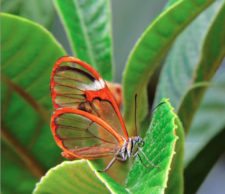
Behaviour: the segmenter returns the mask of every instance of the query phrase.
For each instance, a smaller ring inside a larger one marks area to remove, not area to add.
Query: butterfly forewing
[[[128,135],[121,115],[119,109],[113,96],[109,90],[106,84],[95,70],[87,64],[83,62],[78,59],[71,57],[61,57],[56,63],[53,70],[51,78],[51,89],[52,97],[54,108],[61,108],[68,107],[83,111],[87,113],[95,116],[99,118],[103,121],[109,124],[114,131],[126,139],[128,139]],[[100,129],[102,130],[98,130],[98,136],[104,139],[109,137],[104,133],[105,129]],[[86,142],[85,138],[81,138]],[[94,119],[92,122],[95,123]]]
[[[102,100],[96,99],[91,103],[92,105],[94,114],[98,115],[98,116],[106,122],[115,130],[122,136],[123,136],[123,132],[122,127],[120,123],[119,118],[117,115],[110,102],[106,100]]]
[[[71,63],[65,62],[67,63],[63,63],[55,69],[54,74],[52,78],[51,89],[52,89],[53,103],[55,107],[55,108],[62,107],[73,107],[78,108],[79,104],[86,101],[85,98],[85,92],[86,88],[94,83],[95,79],[92,75],[87,72],[86,71],[83,67],[75,63]]]

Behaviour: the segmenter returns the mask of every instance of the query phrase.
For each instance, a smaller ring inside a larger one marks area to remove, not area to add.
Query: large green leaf
[[[2,0],[1,5],[1,11],[25,17],[41,24],[47,27],[50,27],[52,23],[54,14],[53,4],[51,0],[28,0],[30,1],[22,0]]]
[[[196,85],[203,82],[209,82],[214,75],[219,67],[222,63],[222,61],[225,56],[225,29],[224,25],[225,17],[225,3],[224,3],[215,18],[204,41],[203,48],[201,53],[201,57],[196,69],[193,74],[192,87],[183,98],[178,109],[178,114],[183,123],[185,130],[189,130],[192,119],[194,115],[200,104],[202,97],[206,91],[207,87],[198,87],[192,88]]]
[[[213,64],[214,68],[207,70],[208,73],[215,73],[215,69],[218,68],[218,65],[221,61],[221,50],[223,53],[223,45],[222,37],[224,34],[224,29],[222,24],[218,24],[224,19],[218,19],[219,14],[214,18],[221,6],[222,1],[218,1],[198,18],[179,38],[173,48],[162,71],[160,78],[160,83],[158,87],[155,104],[157,104],[162,96],[169,97],[171,100],[173,105],[177,110],[179,106],[184,98],[188,99],[188,92],[189,88],[194,88],[198,89],[201,87],[210,86],[209,91],[207,92],[199,110],[194,118],[190,133],[187,138],[185,153],[186,163],[192,162],[192,167],[196,161],[195,157],[208,143],[222,128],[225,125],[223,116],[225,113],[225,104],[224,100],[225,96],[224,90],[225,82],[223,74],[223,68],[217,73],[215,78],[212,83],[203,83],[205,82],[193,83],[195,76],[194,70],[196,67],[200,70],[208,69],[207,66]],[[196,106],[200,103],[193,99],[187,103],[189,107]],[[203,180],[206,173],[198,174],[201,180]],[[198,59],[202,56],[206,61],[203,65],[202,60]],[[195,177],[196,175],[193,169],[193,175],[189,172],[190,177]],[[208,78],[212,78],[212,74],[206,79],[201,81],[207,81]],[[205,45],[202,54],[201,51],[202,45]],[[193,182],[185,183],[190,186]],[[207,34],[207,30],[210,26],[210,30]],[[214,48],[215,43],[217,48]],[[193,109],[192,115],[195,111]],[[218,40],[214,40],[215,37]],[[191,91],[195,92],[197,91],[193,90]],[[209,169],[203,169],[206,171]],[[189,182],[192,179],[188,179]],[[212,62],[209,64],[208,61]]]
[[[46,193],[50,194],[61,193],[66,194],[77,193],[81,194],[92,193],[129,193],[125,189],[104,173],[98,173],[89,161],[80,160],[69,162],[65,162],[51,169],[47,173],[36,186],[36,187],[33,193],[36,194],[41,194]]]
[[[221,67],[215,76],[211,84],[211,87],[207,91],[202,101],[201,106],[197,112],[192,124],[190,131],[187,135],[186,140],[186,149],[185,160],[186,166],[193,160],[198,153],[200,151],[206,146],[210,139],[216,136],[225,125],[224,115],[225,113],[225,85],[224,66]]]
[[[224,118],[225,112],[225,85],[224,66],[221,67],[213,80],[212,85],[213,87],[209,88],[204,97],[200,108],[197,112],[193,122],[192,126],[188,135],[187,134],[185,149],[186,150],[185,159],[186,164],[185,173],[185,189],[186,193],[194,193],[199,187],[204,180],[209,171],[216,162],[221,154],[224,153],[224,130],[225,122]],[[192,177],[196,177],[193,181]]]
[[[56,0],[55,4],[63,23],[67,33],[69,41],[71,45],[73,52],[82,60],[86,61],[97,69],[103,77],[105,79],[110,81],[112,78],[112,67],[111,54],[112,50],[111,41],[110,17],[109,4],[109,0],[97,0],[99,1],[91,0],[72,0]]]
[[[64,51],[51,34],[42,27],[26,19],[8,14],[0,14],[2,29],[1,33],[2,79],[2,99],[1,97],[3,119],[2,120],[2,137],[5,149],[3,151],[6,156],[2,160],[2,173],[4,177],[3,184],[3,192],[6,193],[30,193],[32,184],[28,184],[29,181],[33,181],[31,177],[38,179],[45,170],[59,162],[59,150],[55,145],[49,127],[49,120],[51,105],[49,86],[49,79],[51,70],[54,63],[60,56],[65,55]],[[20,180],[26,182],[25,179],[27,180],[27,188],[23,183],[23,192],[21,191],[20,187],[14,186],[16,183],[20,185]],[[19,178],[15,181],[13,172],[23,178]]]
[[[178,138],[176,132],[184,130],[181,128],[179,129],[177,128],[182,126],[177,125],[177,116],[175,115],[171,106],[167,100],[164,101],[166,102],[162,104],[155,110],[150,127],[148,131],[144,140],[145,141],[145,145],[143,149],[144,153],[155,166],[151,166],[150,168],[146,168],[140,161],[141,160],[136,160],[128,176],[127,183],[128,190],[132,193],[153,193],[155,194],[160,193],[164,193],[167,187],[171,188],[176,194],[182,191],[183,185],[182,179],[175,181],[176,185],[175,189],[173,185],[168,184],[169,174],[175,153],[176,142]],[[174,172],[179,178],[182,173],[182,169],[175,169],[176,173]],[[144,156],[140,153],[144,164],[149,163]],[[183,139],[179,139],[178,141],[181,141],[181,146],[183,143]],[[179,151],[183,152],[182,150]]]
[[[124,74],[123,84],[124,94],[125,116],[125,120],[127,121],[129,130],[132,130],[131,127],[133,123],[134,113],[134,96],[136,93],[140,96],[138,102],[140,106],[138,113],[140,119],[142,120],[146,114],[148,106],[147,105],[147,99],[144,95],[148,82],[155,70],[159,65],[161,61],[167,52],[169,48],[179,33],[205,9],[214,1],[210,0],[206,0],[198,1],[192,0],[188,1],[184,0],[173,4],[160,15],[146,30],[136,44],[130,54]]]
[[[194,87],[195,83],[193,85],[192,81],[195,75],[193,72],[198,64],[198,59],[201,55],[201,48],[207,31],[205,29],[209,28],[211,22],[209,22],[211,17],[212,19],[216,12],[217,13],[221,6],[221,2],[217,2],[205,12],[184,32],[182,34],[176,42],[171,52],[163,69],[160,78],[160,82],[157,91],[155,102],[156,105],[159,101],[160,97],[164,96],[170,98],[172,105],[178,109],[179,105],[190,87]],[[201,117],[199,113],[199,115],[194,121],[196,127],[191,127],[196,129],[196,133],[192,137],[197,134],[202,134],[202,132],[197,132],[202,129],[202,130],[212,122],[214,126],[210,125],[210,128],[216,128],[210,131],[216,131],[217,122],[214,121],[220,114],[210,119],[210,114],[214,115],[210,111],[207,107],[208,106],[212,107],[217,104],[209,105],[213,102],[218,102],[218,104],[223,103],[223,94],[220,87],[215,87],[207,96],[208,101],[206,107],[202,109],[201,113],[206,113],[207,117]],[[194,156],[195,151],[192,147],[190,156],[188,151],[186,152],[188,160]],[[214,84],[207,83],[210,87],[214,87],[214,85],[222,85],[223,81],[219,78],[222,81],[218,81]],[[205,118],[208,123],[207,125],[202,128],[202,124]],[[211,46],[206,46],[207,52],[210,52]],[[212,55],[203,55],[204,58],[208,59],[208,57]],[[208,33],[207,37],[212,36],[214,34]],[[213,39],[206,38],[206,42],[208,40],[213,41]],[[210,99],[217,99],[212,101],[211,103]],[[218,31],[222,30],[218,27]],[[208,60],[212,62],[212,58]],[[224,120],[219,118],[218,120]],[[199,142],[205,142],[204,140]]]
[[[202,87],[208,85],[201,82],[209,80],[203,80],[195,82],[196,73],[195,69],[204,69],[208,66],[212,64],[207,61],[211,61],[215,60],[214,66],[208,74],[211,74],[210,79],[215,72],[218,67],[221,61],[221,56],[219,55],[223,52],[222,45],[222,39],[220,39],[221,43],[217,43],[219,48],[216,48],[216,53],[219,49],[220,51],[217,56],[208,54],[209,52],[215,53],[213,46],[209,46],[209,44],[214,44],[214,40],[210,36],[218,37],[212,32],[205,37],[207,30],[210,26],[210,22],[215,15],[221,7],[221,2],[216,2],[215,4],[197,18],[181,35],[176,42],[169,56],[166,61],[167,61],[163,68],[160,78],[159,84],[157,90],[155,101],[156,106],[162,97],[166,97],[170,98],[172,104],[176,110],[182,107],[184,108],[183,104],[185,97],[188,101],[188,92],[195,88],[199,89],[201,85]],[[216,28],[217,35],[222,38],[224,31],[219,25]],[[200,103],[187,103],[186,107],[189,111],[189,107],[196,106]],[[190,113],[185,115],[188,117],[182,116],[182,120],[191,118],[194,111]],[[205,38],[207,42],[204,50],[200,50],[202,49]],[[208,63],[203,63],[200,60],[201,55],[207,62]],[[179,114],[185,114],[188,110],[181,111],[180,109]],[[185,122],[184,128],[188,127],[190,123],[189,119],[189,123]]]

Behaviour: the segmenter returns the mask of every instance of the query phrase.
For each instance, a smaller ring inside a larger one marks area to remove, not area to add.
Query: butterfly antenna
[[[135,94],[135,132],[136,134],[134,135],[137,135],[137,94]]]
[[[163,104],[167,102],[162,101],[164,102],[160,102],[157,106],[152,109],[152,113]]]

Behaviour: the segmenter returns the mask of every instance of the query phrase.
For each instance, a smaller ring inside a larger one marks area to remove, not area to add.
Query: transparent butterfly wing
[[[126,139],[128,139],[128,134],[123,120],[118,107],[114,98],[107,86],[105,82],[95,70],[90,66],[84,62],[72,57],[61,57],[56,63],[53,70],[51,77],[51,91],[53,104],[55,109],[60,108],[69,107],[83,111],[96,116],[100,118],[111,126],[115,131]]]

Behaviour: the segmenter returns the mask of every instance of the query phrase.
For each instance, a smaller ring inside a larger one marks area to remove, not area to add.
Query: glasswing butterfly
[[[63,151],[62,156],[69,159],[81,158],[89,160],[112,156],[112,159],[103,171],[107,171],[113,164],[116,160],[125,161],[132,156],[138,155],[139,148],[145,144],[141,137],[137,136],[129,137],[117,103],[109,89],[106,83],[101,77],[98,72],[85,62],[73,57],[65,56],[57,60],[53,68],[50,85],[51,89],[51,93],[54,109],[51,119],[51,127],[54,138],[57,144]]]

